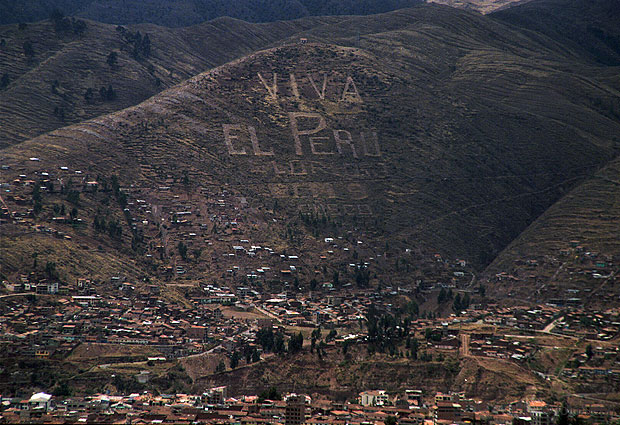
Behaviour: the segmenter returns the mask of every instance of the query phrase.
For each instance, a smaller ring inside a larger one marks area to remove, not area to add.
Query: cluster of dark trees
[[[285,348],[284,335],[280,332],[274,332],[271,327],[266,327],[261,329],[257,332],[256,339],[257,343],[262,347],[265,352],[283,353],[287,350]]]
[[[260,355],[255,347],[251,347],[248,345],[243,348],[243,357],[245,358],[246,364],[249,364],[257,362],[260,360]],[[238,351],[233,351],[229,359],[230,368],[234,369],[239,366],[242,356]],[[216,372],[224,372],[226,369],[225,363],[221,360],[216,368]]]
[[[254,22],[264,22],[294,19],[306,16],[331,15],[364,15],[385,12],[418,4],[423,0],[190,0],[186,1],[150,0],[22,0],[0,2],[0,24],[31,22],[47,19],[53,12],[57,16],[62,30],[66,27],[71,31],[75,31],[75,24],[70,20],[65,24],[65,14],[113,24],[130,24],[147,22],[170,27],[176,27],[192,25],[222,16],[227,16]]]
[[[110,237],[117,240],[121,240],[123,231],[121,222],[114,218],[108,218],[108,213],[104,213],[98,209],[93,221],[93,227],[96,232],[107,232]],[[101,176],[96,177],[101,185],[100,190],[106,192],[110,191],[117,201],[119,206],[124,209],[127,204],[127,196],[124,192],[120,190],[120,184],[117,175],[112,175],[109,179]],[[132,246],[133,250],[138,250],[139,246],[143,241],[143,236],[134,229],[133,231]],[[131,217],[128,211],[125,211],[125,218],[129,225],[131,222]]]
[[[451,289],[447,291],[443,287],[438,295],[437,302],[439,305],[443,304],[448,301],[453,300],[452,309],[458,313],[469,308],[471,300],[469,294],[465,293],[462,297],[458,292],[455,297]]]
[[[388,313],[379,313],[373,303],[368,310],[366,317],[368,332],[368,349],[370,353],[377,352],[395,354],[397,348],[401,341],[409,335],[410,317],[401,318],[398,314],[394,316]]]
[[[303,336],[301,332],[295,335],[291,336],[288,342],[288,350],[285,345],[284,336],[281,332],[274,332],[271,327],[266,327],[261,329],[257,332],[256,341],[262,347],[265,352],[273,352],[279,354],[283,354],[287,352],[293,354],[300,352],[303,346]]]
[[[183,241],[179,241],[178,246],[178,250],[179,254],[183,260],[186,260],[187,258],[187,252],[188,248],[186,244],[185,245]]]
[[[82,20],[74,18],[65,17],[63,12],[59,9],[54,9],[50,15],[50,19],[54,26],[55,32],[59,35],[74,34],[80,36],[86,31],[87,27],[87,23]]]
[[[134,33],[128,30],[124,27],[119,25],[116,29],[121,35],[125,41],[132,46],[131,51],[132,56],[136,59],[144,58],[148,58],[151,53],[151,43],[150,38],[148,34],[142,35],[138,30]]]
[[[94,218],[93,223],[93,227],[96,232],[106,232],[111,238],[115,239],[120,240],[122,236],[122,227],[119,222],[115,219],[110,219],[106,217],[106,215],[98,211]]]
[[[282,399],[281,395],[276,388],[277,387],[270,387],[269,389],[262,391],[259,395],[259,402],[261,403],[267,400],[277,401]]]
[[[116,100],[117,96],[116,92],[111,84],[107,88],[103,86],[99,89],[99,97],[101,101],[111,101]],[[84,99],[88,104],[92,104],[95,100],[95,92],[92,88],[88,88],[84,94]]]

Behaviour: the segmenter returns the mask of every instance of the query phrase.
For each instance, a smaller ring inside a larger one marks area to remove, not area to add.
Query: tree
[[[448,297],[447,293],[445,289],[445,288],[442,287],[439,294],[438,293],[437,303],[440,304],[444,304],[442,303],[448,299]]]
[[[426,328],[425,331],[425,339],[428,341],[430,341],[432,337],[433,333],[431,328]]]
[[[45,269],[45,273],[48,279],[54,279],[58,277],[58,275],[56,269],[56,264],[57,263],[48,261],[46,264]]]
[[[187,257],[187,246],[182,242],[184,241],[180,241],[178,245],[178,247],[179,255],[185,260]]]
[[[35,53],[32,42],[28,40],[26,40],[25,42],[24,40],[23,47],[24,53],[27,57],[31,58],[34,57]]]
[[[226,369],[225,363],[222,359],[216,367],[215,372],[218,373],[224,372]]]
[[[40,191],[40,183],[36,182],[33,188],[32,196],[33,204],[33,211],[36,216],[42,209],[42,199]]]
[[[151,43],[148,34],[145,34],[145,35],[142,40],[142,44],[141,47],[142,53],[145,57],[149,57],[150,56],[151,48]]]
[[[586,348],[585,353],[589,361],[594,355],[594,353],[593,348],[591,344],[588,344]]]
[[[257,332],[256,337],[256,342],[262,346],[263,350],[267,352],[271,351],[275,351],[276,341],[276,336],[273,331],[272,327],[264,327]],[[282,335],[278,334],[280,337]]]
[[[107,89],[106,88],[102,86],[99,91],[100,96],[102,100],[106,101],[110,101],[116,99],[116,93],[112,86],[113,85],[109,85]]]
[[[397,424],[397,420],[395,416],[389,416],[384,420],[384,424],[387,425],[395,425]]]
[[[410,350],[410,355],[412,359],[416,360],[418,356],[418,352],[419,344],[416,338],[411,341]]]
[[[77,20],[73,18],[72,21],[72,26],[74,34],[80,36],[86,31],[87,27],[87,25],[85,21],[81,20]]]
[[[460,313],[461,312],[463,308],[460,294],[459,295],[458,293],[454,299],[452,308],[456,313]]]
[[[282,399],[282,398],[281,394],[277,391],[276,387],[271,386],[268,390],[263,391],[259,396],[259,402],[261,402],[261,404],[264,400],[268,400],[277,401]]]
[[[285,346],[284,339],[281,333],[277,333],[276,335],[275,333],[274,344],[274,352],[279,354],[285,352]]]
[[[230,361],[230,367],[231,369],[235,369],[238,366],[239,362],[239,354],[236,352],[238,351],[234,351],[231,356]]]
[[[54,25],[55,32],[59,35],[61,35],[73,32],[75,34],[79,36],[83,34],[87,30],[87,25],[85,21],[65,17],[63,12],[58,9],[54,9],[50,15],[50,19]]]
[[[468,293],[467,293],[463,296],[461,304],[463,310],[467,310],[469,308],[471,300],[470,301],[470,297]]]
[[[62,121],[66,120],[65,119],[65,112],[64,108],[56,106],[54,110],[54,115],[55,115]]]
[[[107,57],[106,62],[110,67],[114,67],[117,63],[118,55],[115,51],[113,51],[109,53]]]
[[[56,8],[50,13],[50,19],[54,25],[55,33],[60,34],[71,30],[71,21],[65,17],[63,12],[60,9]]]
[[[562,406],[558,413],[558,416],[556,422],[557,425],[567,425],[570,423],[570,419],[568,410],[566,400],[562,403]]]
[[[62,381],[56,388],[53,392],[54,395],[58,397],[67,397],[71,396],[73,392],[71,388],[66,381]]]
[[[320,361],[325,354],[325,350],[327,345],[325,342],[326,341],[320,341],[317,348],[317,355]]]
[[[92,88],[88,88],[85,92],[84,94],[84,98],[88,104],[90,104],[94,98],[94,92]]]
[[[66,198],[68,201],[76,206],[79,206],[80,200],[80,193],[76,191],[72,190],[67,193],[67,197]]]
[[[302,350],[303,344],[303,336],[301,332],[300,332],[296,335],[294,335],[289,339],[288,348],[289,353],[293,354],[297,353]]]
[[[316,290],[316,289],[318,285],[318,281],[314,278],[310,280],[310,288],[312,291]]]
[[[110,101],[116,99],[116,93],[113,88],[111,84],[110,86],[109,84],[106,95],[106,99]]]
[[[332,341],[336,338],[337,334],[337,331],[334,329],[332,329],[326,337],[325,339],[327,342]]]

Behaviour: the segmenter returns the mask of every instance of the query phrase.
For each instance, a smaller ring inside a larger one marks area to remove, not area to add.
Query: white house
[[[41,409],[47,412],[47,411],[51,409],[51,404],[52,395],[42,392],[39,393],[33,394],[29,400],[28,404],[29,404],[31,410],[37,409]]]

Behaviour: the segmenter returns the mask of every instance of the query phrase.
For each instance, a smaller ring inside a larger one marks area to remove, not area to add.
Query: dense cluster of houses
[[[399,306],[396,300],[417,293],[426,298],[435,297],[440,290],[474,295],[472,270],[464,259],[449,260],[436,253],[425,259],[431,271],[412,286],[385,284],[368,287],[354,280],[382,267],[399,267],[401,257],[386,259],[386,248],[369,245],[363,230],[306,241],[303,252],[284,249],[275,238],[265,236],[264,225],[282,232],[281,239],[292,238],[294,232],[279,221],[277,214],[249,206],[248,199],[221,188],[194,188],[171,177],[155,188],[122,187],[125,218],[134,235],[140,235],[142,260],[155,266],[164,281],[186,297],[181,303],[162,297],[167,285],[138,284],[122,276],[111,276],[107,282],[93,281],[86,277],[70,283],[26,273],[2,282],[0,289],[0,345],[13,356],[63,360],[81,343],[148,346],[162,354],[158,359],[170,360],[208,351],[229,356],[242,347],[252,347],[261,357],[263,353],[256,337],[260,329],[271,328],[286,333],[290,327],[335,330],[331,345],[366,341],[364,321],[371,305],[380,306],[382,312],[394,314]],[[58,400],[40,392],[28,400],[2,399],[2,417],[7,421],[143,423],[325,424],[382,424],[392,415],[404,424],[466,423],[464,422],[550,424],[560,408],[535,401],[493,408],[455,394],[422,395],[417,389],[396,395],[377,390],[363,392],[353,405],[294,397],[281,401],[264,401],[252,396],[230,399],[222,389],[195,396],[138,394],[127,396],[101,395],[77,399]],[[540,294],[554,295],[549,304],[523,307],[504,307],[492,304],[474,304],[445,318],[427,314],[412,318],[408,336],[420,342],[422,350],[443,356],[479,356],[523,363],[529,360],[539,348],[535,335],[548,334],[593,342],[592,353],[577,353],[559,375],[568,380],[605,384],[620,382],[620,360],[618,350],[596,345],[617,338],[620,331],[620,309],[586,310],[580,306],[591,291],[578,285],[582,279],[613,283],[613,257],[592,252],[573,240],[557,257],[519,260],[514,271],[497,273],[496,283],[531,281],[540,282]],[[111,183],[62,166],[54,172],[42,172],[1,183],[3,200],[0,222],[15,223],[56,238],[71,239],[69,226],[81,223],[82,218],[60,210],[44,220],[33,219],[33,191],[54,194],[111,191]],[[537,269],[549,264],[558,269],[557,278],[575,282],[558,292],[537,274]],[[592,418],[611,417],[612,411],[585,408],[576,412]],[[614,292],[602,290],[599,296],[607,300]],[[298,288],[313,281],[312,290]],[[332,277],[332,270],[348,271]]]
[[[218,308],[197,310],[164,302],[159,298],[157,286],[151,291],[132,294],[134,290],[131,285],[120,283],[115,296],[108,291],[108,296],[101,296],[93,292],[86,281],[81,281],[82,290],[73,292],[71,296],[57,295],[55,306],[42,302],[32,303],[24,297],[7,297],[1,305],[2,315],[0,319],[1,339],[10,345],[14,354],[61,358],[76,345],[85,342],[112,344],[149,345],[171,358],[184,356],[205,351],[206,347],[221,344],[233,346],[253,339],[250,327],[243,322],[225,319]]]
[[[425,394],[419,390],[408,390],[399,394],[389,394],[382,390],[363,391],[355,401],[342,403],[323,398],[314,399],[307,395],[291,393],[277,400],[270,400],[252,395],[228,396],[226,387],[216,387],[198,395],[180,394],[166,394],[156,395],[146,392],[120,396],[101,394],[84,397],[68,397],[60,398],[44,393],[33,394],[29,399],[11,398],[0,398],[0,423],[51,423],[162,424],[168,423],[183,424],[212,424],[263,425],[272,424],[295,425],[381,425],[391,423],[411,425],[466,424],[470,423],[548,425],[555,423],[562,412],[579,418],[582,423],[594,423],[607,422],[618,419],[618,414],[612,409],[601,404],[579,403],[572,405],[550,404],[537,400],[519,400],[503,405],[492,405],[479,400],[466,398],[463,393],[435,394]]]

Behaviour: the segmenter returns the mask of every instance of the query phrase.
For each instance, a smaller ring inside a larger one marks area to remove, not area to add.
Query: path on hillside
[[[554,329],[558,322],[562,320],[564,316],[560,316],[547,325],[542,331],[544,333],[552,333],[550,332]]]
[[[256,310],[265,315],[273,319],[279,321],[277,322],[282,323],[282,320],[277,316],[262,308],[255,304],[253,306]]]
[[[603,281],[600,285],[589,294],[588,300],[591,301],[596,293],[602,289],[607,283],[609,280],[614,278],[617,271],[612,271],[609,276],[605,279]]]

